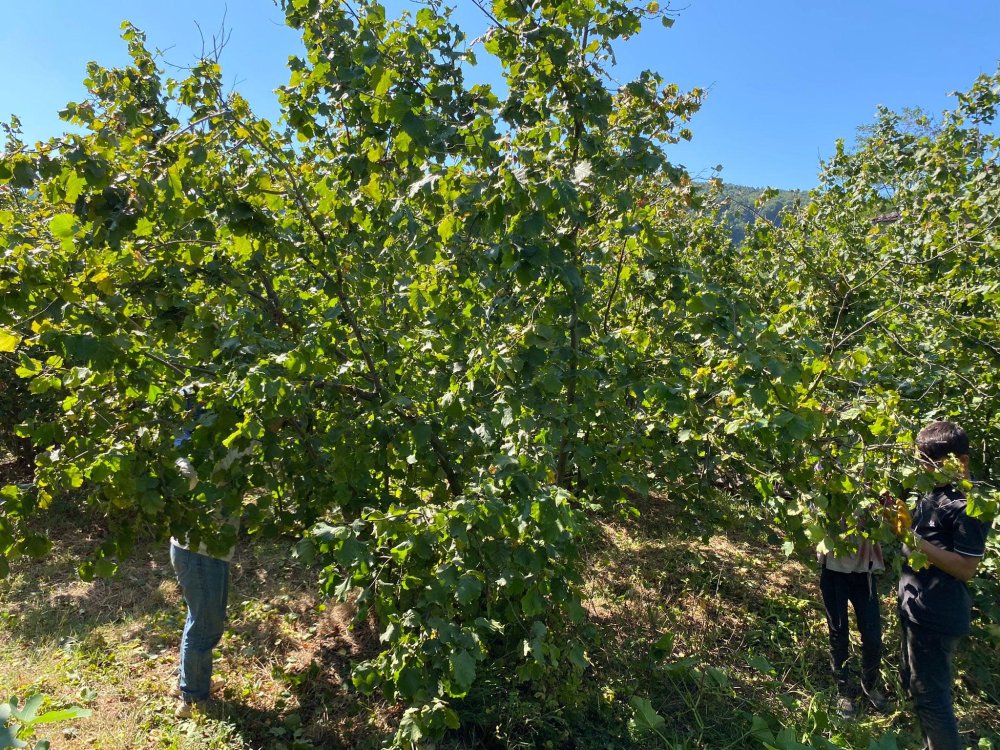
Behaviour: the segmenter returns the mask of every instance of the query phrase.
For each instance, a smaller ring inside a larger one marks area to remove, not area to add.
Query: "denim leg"
[[[851,574],[849,595],[855,612],[862,645],[862,683],[867,691],[877,687],[879,682],[882,653],[882,628],[876,576],[862,573]]]
[[[171,545],[171,560],[188,609],[187,617],[181,638],[179,684],[184,700],[199,701],[209,698],[212,672],[212,651],[221,639],[224,628],[229,581],[229,563]]]
[[[925,739],[927,750],[963,750],[952,702],[952,659],[961,637],[949,636],[926,629],[907,621],[904,616],[901,620],[903,630],[904,686],[908,685]]]
[[[837,683],[838,693],[845,696],[849,691],[849,682],[846,664],[848,657],[849,642],[848,595],[847,574],[829,570],[824,567],[821,572],[820,587],[826,613],[829,635],[832,673]]]

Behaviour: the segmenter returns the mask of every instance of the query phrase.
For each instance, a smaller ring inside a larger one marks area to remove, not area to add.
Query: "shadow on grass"
[[[655,497],[639,502],[640,518],[599,527],[595,548],[588,560],[588,610],[602,637],[594,655],[595,671],[650,702],[667,721],[666,730],[693,747],[722,745],[753,746],[753,740],[740,736],[749,730],[755,714],[781,721],[800,719],[817,693],[831,687],[825,653],[825,629],[811,571],[767,547],[765,526],[746,523],[735,533],[690,535],[695,523],[690,513],[672,507],[665,499]],[[704,506],[696,516],[704,526],[713,509]]]
[[[770,538],[768,525],[744,516],[735,519],[707,506],[695,514],[672,507],[665,498],[655,497],[638,502],[640,518],[601,524],[585,558],[587,608],[601,636],[593,654],[594,674],[607,690],[646,697],[667,721],[667,728],[685,747],[752,746],[760,744],[734,733],[749,728],[755,714],[778,725],[818,734],[838,732],[860,747],[888,732],[911,738],[916,728],[911,710],[898,693],[894,577],[885,575],[880,585],[884,627],[884,674],[895,711],[884,717],[869,713],[854,723],[842,721],[832,713],[833,683],[829,675],[826,624],[818,589],[818,574],[814,566],[789,559]],[[1000,727],[991,698],[976,693],[971,669],[960,679],[959,708],[962,723],[990,738]],[[981,643],[967,643],[958,664],[984,662],[996,669],[1000,664],[997,651]],[[722,521],[718,535],[691,536],[695,516]]]
[[[254,748],[290,747],[343,749],[360,750],[379,747],[384,737],[372,731],[359,732],[356,727],[349,727],[344,720],[344,706],[334,699],[326,710],[319,712],[301,707],[297,711],[271,710],[263,709],[247,701],[231,699],[222,699],[211,705],[207,712],[208,718],[227,722],[241,738],[245,747]],[[310,690],[321,691],[323,686],[321,681]],[[335,693],[323,693],[329,698],[337,699]]]
[[[114,577],[85,582],[78,578],[74,564],[64,555],[42,561],[22,562],[12,569],[11,585],[0,601],[0,607],[7,612],[5,629],[11,637],[37,646],[54,645],[69,640],[84,640],[95,630],[105,625],[126,623],[135,620],[158,622],[163,614],[175,610],[176,602],[168,600],[163,584],[170,568],[166,553],[148,549],[139,552],[123,565]],[[142,627],[137,631],[146,635],[146,646],[153,648],[162,641],[157,628]]]
[[[385,738],[387,722],[399,709],[357,694],[350,686],[351,665],[377,651],[377,630],[370,621],[352,628],[353,612],[346,604],[319,611],[315,583],[316,571],[304,569],[288,557],[289,542],[263,542],[242,540],[231,570],[229,620],[216,665],[227,683],[220,701],[211,704],[205,718],[226,723],[245,740],[245,747],[261,748],[284,747],[379,748]],[[113,698],[108,713],[134,711],[130,696],[152,692],[167,700],[166,692],[176,681],[176,654],[186,613],[165,544],[143,543],[113,578],[82,582],[75,573],[79,546],[91,543],[86,539],[70,544],[60,540],[53,556],[43,561],[20,561],[0,599],[0,638],[41,659],[50,649],[68,648],[98,669],[90,673],[89,682]]]

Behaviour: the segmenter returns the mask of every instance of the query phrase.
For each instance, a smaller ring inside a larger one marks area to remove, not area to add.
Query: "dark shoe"
[[[888,702],[885,696],[876,688],[869,689],[863,689],[864,695],[868,703],[875,712],[882,714],[888,712]]]

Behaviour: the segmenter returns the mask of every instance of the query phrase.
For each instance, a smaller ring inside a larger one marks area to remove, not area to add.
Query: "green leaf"
[[[27,746],[27,742],[22,741],[17,738],[15,727],[4,726],[0,725],[0,748],[10,748],[19,749]]]
[[[171,194],[173,198],[179,198],[183,196],[183,185],[177,167],[175,166],[167,169],[167,176],[168,184],[171,190]]]
[[[754,715],[752,721],[750,733],[752,737],[763,743],[773,744],[775,740],[774,735],[767,720],[758,715]]]
[[[77,218],[72,214],[63,213],[53,216],[49,223],[50,230],[55,237],[62,239],[72,238],[76,232],[78,225]]]
[[[662,659],[668,656],[672,653],[675,639],[675,634],[671,633],[664,633],[653,645],[651,651],[652,656],[657,659]]]
[[[33,724],[37,725],[77,719],[87,718],[92,715],[92,710],[81,707],[71,707],[64,709],[50,711],[40,715],[34,719]]]
[[[148,218],[142,217],[137,222],[136,227],[133,231],[134,236],[139,237],[151,236],[154,227],[152,222]]]
[[[86,180],[78,175],[74,170],[68,176],[66,182],[66,188],[65,201],[70,204],[76,203],[75,202],[87,184]]]
[[[95,561],[93,565],[93,575],[102,578],[108,578],[114,575],[117,569],[117,564],[113,560],[106,558],[102,558]]]
[[[629,722],[632,727],[638,731],[644,733],[655,733],[659,734],[665,724],[664,718],[657,713],[653,708],[649,700],[638,696],[633,696],[629,703],[633,709],[633,717]]]
[[[412,137],[407,132],[403,131],[396,135],[394,142],[395,148],[399,153],[407,154],[411,150],[412,142]]]
[[[437,227],[437,232],[443,243],[446,243],[457,233],[458,223],[454,215],[449,214],[440,221]]]
[[[18,188],[32,188],[35,178],[35,171],[30,162],[26,161],[19,161],[14,165],[13,172],[13,176],[14,186]]]
[[[775,670],[772,664],[762,655],[754,655],[748,659],[748,664],[757,671],[765,675],[775,675]]]
[[[476,601],[479,597],[482,591],[482,584],[476,577],[466,574],[460,578],[456,591],[456,595],[459,602],[463,605],[468,605]]]
[[[389,91],[396,77],[394,69],[390,68],[386,68],[379,79],[374,90],[375,97],[384,97]]]
[[[727,689],[731,686],[731,682],[727,674],[724,670],[717,667],[710,667],[706,670],[708,675],[719,688]]]
[[[411,707],[406,710],[400,724],[397,733],[397,739],[403,741],[402,746],[408,748],[417,748],[421,747],[421,740],[424,736],[420,714],[416,707]]]
[[[463,650],[451,654],[450,659],[451,669],[455,683],[459,689],[458,695],[467,693],[471,687],[475,679],[476,671],[476,663],[475,658],[467,651]]]
[[[531,587],[521,600],[521,604],[523,613],[526,617],[532,617],[542,613],[545,608],[545,601],[536,587]]]
[[[814,750],[811,746],[804,745],[796,739],[797,734],[795,730],[791,727],[786,726],[781,729],[775,740],[775,745],[778,750]]]
[[[406,664],[398,673],[396,677],[396,686],[404,697],[408,700],[414,701],[424,685],[424,675],[422,671],[411,664]]]
[[[0,352],[13,352],[16,350],[22,339],[19,335],[7,329],[0,328]]]
[[[898,746],[896,737],[893,733],[888,733],[877,739],[873,738],[869,743],[868,750],[898,750]],[[988,746],[984,746],[981,742],[980,747],[990,747]]]
[[[18,367],[15,370],[15,374],[21,378],[31,378],[36,376],[42,372],[43,366],[40,361],[27,356],[22,353]]]
[[[34,694],[27,698],[24,705],[21,709],[12,712],[15,718],[27,724],[33,723],[38,711],[44,701],[44,696],[41,694]]]
[[[569,648],[567,657],[572,664],[581,670],[585,670],[590,666],[590,662],[587,657],[586,652],[582,644],[575,643]]]

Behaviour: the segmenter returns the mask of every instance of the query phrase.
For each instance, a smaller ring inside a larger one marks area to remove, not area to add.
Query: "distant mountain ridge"
[[[721,221],[729,227],[735,244],[739,244],[745,236],[747,225],[760,220],[765,220],[777,225],[783,212],[787,210],[793,210],[806,204],[809,199],[808,191],[763,188],[723,183],[720,197],[721,211]],[[772,193],[765,202],[758,207],[757,201],[764,192]]]

